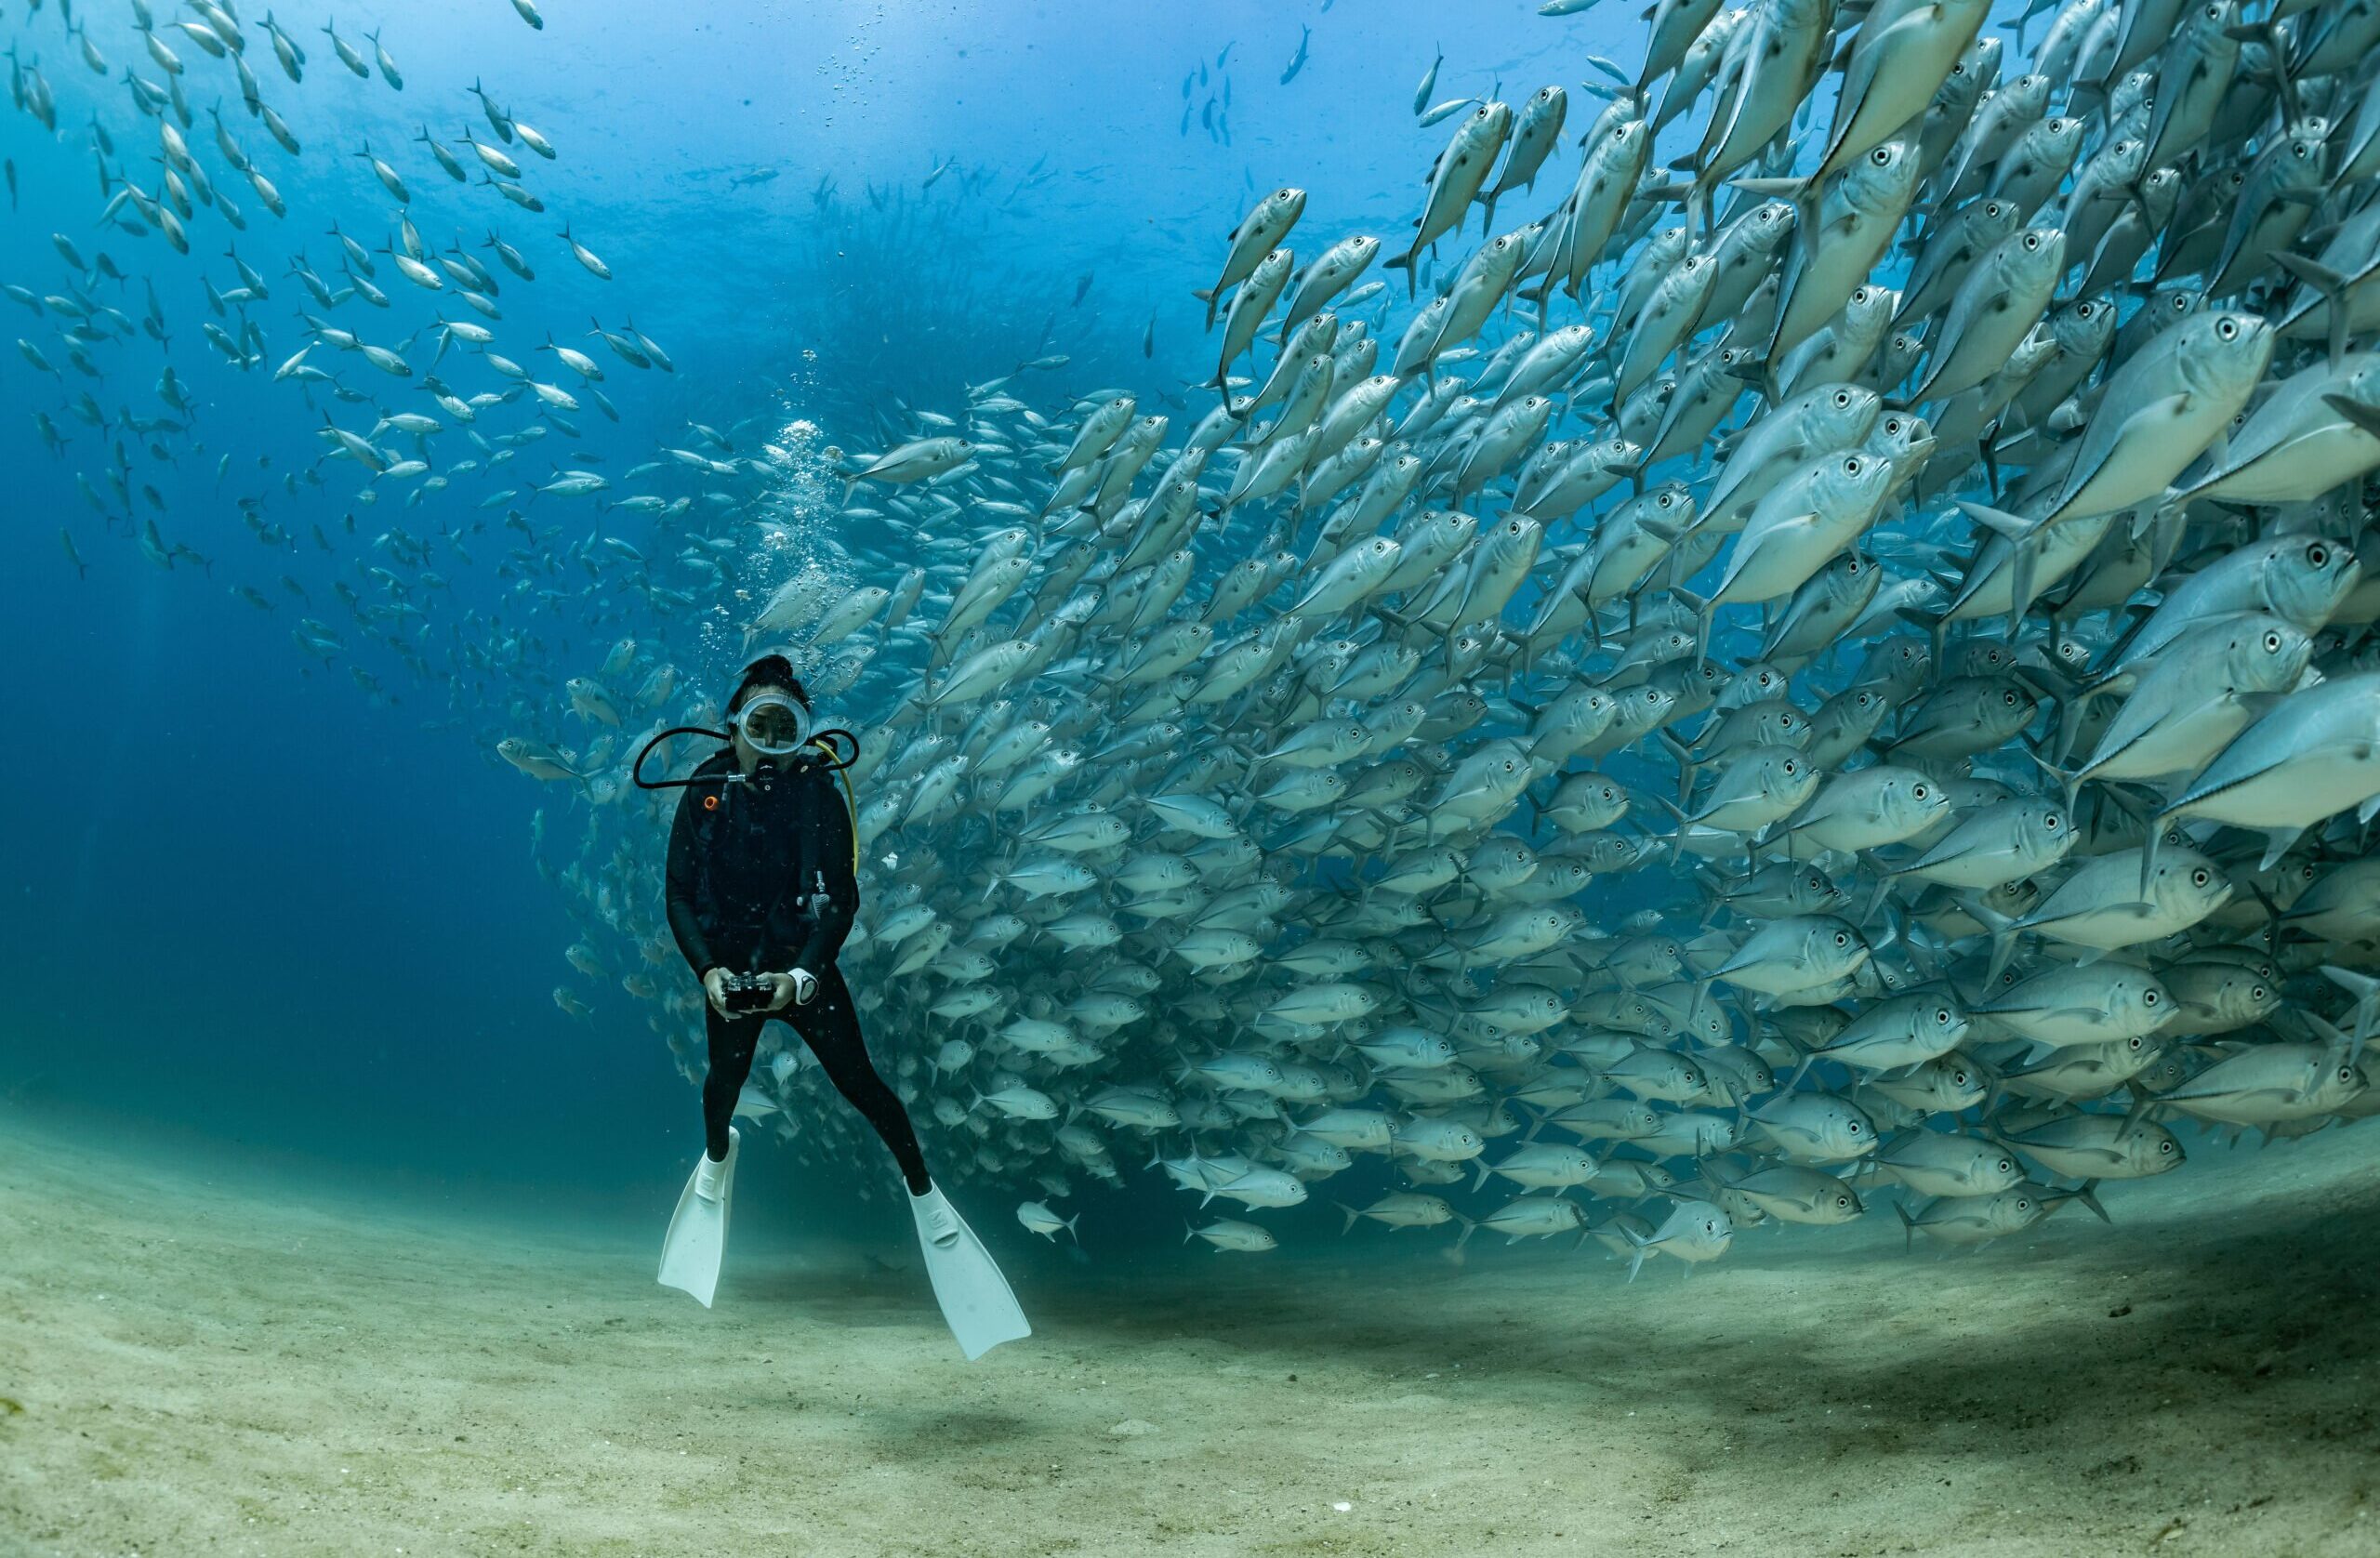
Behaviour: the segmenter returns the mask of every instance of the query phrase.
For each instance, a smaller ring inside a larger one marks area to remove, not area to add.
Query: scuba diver
[[[667,857],[667,909],[676,943],[703,986],[709,1063],[703,1096],[707,1145],[682,1194],[666,1238],[658,1280],[710,1305],[723,1252],[740,1133],[731,1122],[765,1023],[783,1021],[802,1037],[834,1086],[872,1125],[901,1168],[933,1289],[954,1335],[971,1361],[994,1345],[1030,1335],[1030,1327],[992,1258],[927,1171],[915,1131],[901,1102],[872,1064],[837,957],[858,909],[854,820],[841,770],[856,756],[856,739],[847,732],[813,730],[809,699],[785,655],[769,654],[747,666],[726,706],[727,733],[698,731],[729,743],[682,781],[636,781],[643,788],[681,788]],[[645,753],[673,733],[656,735]]]

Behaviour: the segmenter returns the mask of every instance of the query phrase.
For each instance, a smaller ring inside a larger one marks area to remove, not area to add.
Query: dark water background
[[[898,404],[945,409],[1030,351],[1070,352],[1063,388],[1175,392],[1213,371],[1189,289],[1210,283],[1230,229],[1261,188],[1292,180],[1312,190],[1311,241],[1404,228],[1446,126],[1413,128],[1413,86],[1439,46],[1448,53],[1434,99],[1573,86],[1572,139],[1601,105],[1575,93],[1583,49],[1620,50],[1633,19],[1538,20],[1531,4],[1343,0],[1335,5],[710,5],[681,10],[606,0],[549,5],[542,33],[490,0],[337,9],[350,39],[378,28],[406,73],[402,94],[341,71],[311,3],[276,7],[310,54],[302,86],[273,68],[257,5],[241,7],[265,94],[305,143],[291,161],[238,109],[228,67],[188,49],[194,148],[216,167],[205,105],[215,99],[289,203],[279,221],[248,198],[239,253],[271,279],[266,369],[234,373],[200,338],[203,274],[233,285],[219,218],[195,223],[192,257],[101,229],[86,124],[94,110],[153,186],[155,134],[118,81],[127,61],[154,78],[126,14],[77,6],[112,66],[107,82],[85,71],[53,6],[0,28],[59,95],[59,134],[19,113],[0,119],[20,192],[0,232],[0,278],[51,293],[70,277],[48,235],[109,253],[135,282],[110,298],[137,320],[151,277],[174,331],[168,358],[198,403],[189,447],[163,464],[135,447],[137,512],[214,561],[159,571],[78,496],[73,472],[102,469],[100,437],[61,409],[77,391],[154,416],[157,350],[143,337],[97,349],[105,379],[56,382],[0,350],[0,1096],[86,1131],[262,1166],[298,1193],[377,1188],[430,1203],[656,1219],[692,1155],[696,1105],[633,1001],[610,985],[584,1023],[551,1003],[574,926],[531,865],[527,823],[540,804],[569,838],[568,799],[492,762],[506,710],[415,680],[384,651],[347,635],[392,705],[292,648],[298,615],[349,626],[328,586],[353,574],[379,530],[470,523],[488,488],[541,479],[562,439],[416,508],[356,507],[353,466],[287,495],[280,473],[312,463],[319,411],[268,371],[299,345],[307,296],[284,270],[300,248],[335,283],[332,218],[379,246],[395,215],[353,150],[368,141],[414,186],[413,218],[434,244],[496,226],[534,258],[536,283],[506,282],[497,346],[522,360],[547,331],[575,341],[589,312],[635,323],[671,350],[675,376],[611,370],[618,426],[588,410],[583,441],[615,476],[696,419],[724,427],[806,415],[854,449],[878,442],[872,415]],[[557,163],[515,153],[549,212],[530,218],[478,186],[452,187],[410,136],[424,122],[451,145],[479,118],[474,79],[556,143]],[[743,1204],[847,1205],[849,1186],[891,1179],[882,1163],[855,1164],[840,1191],[756,1154]],[[490,564],[513,539],[491,527],[433,622],[501,601]],[[350,302],[335,322],[385,341],[428,315],[382,263],[402,322]],[[1183,120],[1183,80],[1205,62],[1193,107],[1232,81],[1229,146]],[[610,639],[544,619],[557,678],[586,669]],[[259,548],[233,507],[246,494],[299,537],[294,553]],[[554,235],[564,218],[615,271],[608,285],[581,272]],[[395,409],[414,393],[347,358],[329,364]],[[57,324],[6,304],[1,335],[48,338]],[[1577,162],[1566,147],[1529,206],[1550,207]],[[547,499],[530,516],[583,530],[599,517]],[[33,431],[40,409],[73,441],[54,458]],[[1172,1225],[1155,1176],[1144,1177],[1152,1228]],[[1304,25],[1314,32],[1304,72],[1279,84]],[[923,179],[955,155],[981,184]],[[268,615],[230,594],[239,583],[275,598]],[[63,526],[90,567],[79,579],[58,540]],[[600,522],[650,549],[647,523]],[[310,588],[311,606],[282,596],[284,572]]]

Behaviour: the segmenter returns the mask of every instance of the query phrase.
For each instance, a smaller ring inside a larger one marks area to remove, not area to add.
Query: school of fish
[[[541,264],[490,230],[484,253],[422,238],[416,194],[527,214],[549,140],[479,91],[483,130],[353,152],[386,202],[349,207],[293,261],[302,329],[263,316],[270,279],[236,252],[299,146],[268,99],[306,81],[300,39],[212,0],[168,22],[135,0],[122,77],[61,0],[45,45],[109,95],[89,125],[109,251],[60,232],[59,271],[7,284],[31,315],[15,387],[54,454],[78,420],[112,453],[77,480],[92,508],[161,568],[200,557],[140,510],[141,468],[196,436],[170,359],[141,417],[66,378],[168,326],[107,301],[149,264],[231,245],[202,333],[222,367],[287,381],[295,416],[326,397],[320,462],[241,508],[271,549],[334,489],[469,517],[419,537],[393,524],[337,586],[346,622],[301,619],[298,645],[327,665],[366,638],[435,686],[474,688],[496,756],[554,789],[576,842],[536,852],[578,920],[565,1010],[619,987],[698,1080],[702,1008],[664,925],[660,865],[675,793],[638,791],[628,763],[665,726],[718,723],[726,672],[764,648],[794,654],[828,723],[849,725],[864,905],[843,967],[936,1173],[1019,1194],[1025,1228],[1074,1233],[1051,1204],[1161,1170],[1218,1251],[1268,1250],[1328,1195],[1346,1223],[1594,1241],[1625,1261],[1715,1260],[1748,1225],[1848,1222],[1888,1202],[1912,1238],[1962,1248],[2020,1233],[2109,1182],[2169,1172],[2204,1138],[2290,1139],[2380,1112],[2362,1046],[2380,1021],[2380,580],[2368,486],[2380,453],[2380,7],[2370,0],[2084,0],[1993,16],[1983,0],[1655,0],[1635,67],[1580,52],[1583,86],[1438,102],[1434,61],[1411,106],[1441,148],[1410,182],[1410,229],[1344,231],[1327,189],[1263,191],[1168,319],[1210,339],[1212,376],[1180,391],[1064,386],[1062,355],[860,428],[692,429],[629,471],[512,475],[518,456],[670,358],[627,318],[580,348],[507,339],[498,297]],[[771,1039],[742,1105],[806,1162],[879,1151],[790,1036]],[[522,538],[503,565],[522,615],[454,625],[433,661],[443,561],[500,515]],[[10,23],[12,101],[64,149],[63,97],[30,53],[40,6]],[[569,657],[523,621],[593,598],[617,642]],[[403,89],[389,50],[329,27],[337,70]],[[524,517],[574,503],[602,522],[577,542]],[[606,263],[561,223],[562,254],[605,282]],[[184,86],[225,98],[199,133]]]

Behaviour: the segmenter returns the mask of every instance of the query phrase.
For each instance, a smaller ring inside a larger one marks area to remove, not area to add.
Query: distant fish
[[[1298,48],[1279,77],[1279,84],[1286,86],[1302,71],[1308,61],[1311,28],[1302,26],[1302,36]]]
[[[1564,53],[1588,80],[1443,99],[1441,49],[1414,94],[1415,119],[1458,125],[1408,167],[1404,226],[1364,232],[1368,185],[1308,194],[1294,166],[1211,171],[1245,219],[1188,244],[1216,353],[1195,403],[1154,373],[1156,309],[1130,367],[1125,300],[1084,315],[1096,256],[1041,245],[976,267],[961,218],[994,171],[932,154],[919,200],[897,178],[846,201],[824,174],[785,272],[808,289],[790,380],[736,387],[774,321],[747,307],[694,402],[622,391],[675,364],[631,320],[562,344],[533,266],[481,213],[555,205],[580,269],[611,281],[565,204],[619,165],[528,188],[556,147],[473,81],[484,120],[352,178],[288,178],[303,94],[348,91],[266,16],[271,61],[215,0],[177,21],[77,27],[61,46],[96,73],[86,163],[11,276],[24,418],[100,523],[60,528],[61,551],[118,544],[165,588],[206,575],[199,508],[249,531],[216,609],[291,610],[301,675],[336,667],[376,709],[415,694],[497,760],[580,799],[536,865],[571,916],[562,956],[634,1000],[697,1084],[702,1015],[654,877],[662,810],[640,803],[631,765],[655,733],[717,727],[717,670],[744,649],[783,645],[837,741],[863,906],[840,957],[868,1021],[926,1042],[900,1081],[937,1173],[995,1186],[1046,1237],[1083,1181],[1120,1187],[1136,1165],[1267,1221],[1365,1161],[1350,1224],[1591,1238],[1620,1261],[1723,1259],[1736,1229],[1863,1216],[1846,1165],[1900,1185],[1912,1230],[1954,1246],[2028,1229],[2099,1181],[2169,1169],[2192,1128],[2283,1142],[2372,1116],[2380,912],[2380,587],[2366,482],[2380,467],[2380,366],[2372,347],[2380,161],[2368,8],[2281,4],[2287,49],[2207,11],[2028,0],[2049,32],[1986,31],[1981,0],[1890,8],[1658,0],[1635,54]],[[800,1165],[875,1149],[799,1047],[776,1047],[743,1102]],[[1232,143],[1230,46],[1184,71],[1180,127]],[[388,49],[324,29],[349,76],[403,88]],[[10,61],[12,104],[55,133],[52,87],[30,56]],[[1061,150],[1038,157],[1006,195],[1103,174]],[[291,220],[285,272],[257,269],[256,205]],[[1190,1231],[1222,1249],[1276,1248],[1275,1231],[1234,1220]],[[218,67],[259,136],[228,114],[185,97]],[[763,187],[777,166],[732,164],[725,188]]]

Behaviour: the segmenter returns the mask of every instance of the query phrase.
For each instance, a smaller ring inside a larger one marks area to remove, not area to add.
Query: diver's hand
[[[708,1004],[722,1016],[732,1015],[727,1007],[725,984],[730,972],[722,967],[715,967],[702,976],[702,983]]]
[[[797,1004],[808,1004],[815,996],[818,985],[817,978],[805,970],[798,968],[783,977],[789,988],[792,1000]]]

